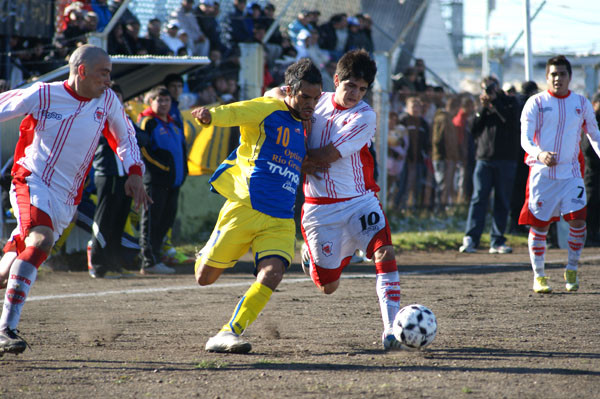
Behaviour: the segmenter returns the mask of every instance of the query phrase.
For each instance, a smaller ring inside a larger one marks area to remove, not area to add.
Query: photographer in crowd
[[[473,175],[473,192],[470,202],[463,244],[458,251],[469,253],[476,252],[484,227],[490,193],[494,189],[494,202],[491,238],[490,253],[500,254],[511,253],[512,249],[506,245],[506,239],[504,233],[506,228],[512,190],[516,168],[520,134],[519,129],[519,105],[515,99],[506,95],[500,88],[498,80],[491,76],[484,79],[482,83],[483,92],[480,96],[481,108],[474,118],[472,133],[476,147],[476,163]]]

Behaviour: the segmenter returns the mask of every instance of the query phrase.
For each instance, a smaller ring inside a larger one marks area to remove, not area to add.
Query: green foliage
[[[461,206],[442,213],[435,213],[427,211],[414,211],[388,212],[387,214],[392,232],[392,243],[398,248],[404,250],[417,250],[424,251],[435,250],[439,251],[450,250],[457,250],[462,243],[467,216],[466,207]],[[514,247],[527,246],[527,236],[507,235],[507,244]],[[481,246],[489,246],[490,216],[481,239]]]

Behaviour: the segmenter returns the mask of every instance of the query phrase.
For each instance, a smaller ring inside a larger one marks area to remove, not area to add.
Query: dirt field
[[[214,286],[202,288],[194,286],[191,267],[184,267],[173,277],[140,277],[117,280],[91,280],[85,272],[42,272],[24,309],[20,330],[32,348],[19,356],[5,355],[0,361],[0,398],[344,398],[600,398],[600,248],[585,248],[579,293],[565,293],[561,267],[567,251],[550,250],[548,274],[556,293],[542,296],[531,292],[532,275],[525,248],[508,255],[441,253],[408,253],[399,255],[404,305],[418,302],[431,308],[437,316],[439,329],[435,342],[424,352],[383,352],[380,345],[381,324],[375,291],[372,266],[351,266],[338,292],[331,296],[321,295],[295,264],[256,323],[249,328],[245,337],[253,343],[253,351],[245,356],[208,353],[203,350],[207,338],[219,330],[252,280],[246,263],[237,266],[238,273],[227,273]]]

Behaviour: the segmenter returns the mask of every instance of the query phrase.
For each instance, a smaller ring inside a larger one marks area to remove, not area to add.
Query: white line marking
[[[87,298],[116,295],[129,295],[155,293],[174,291],[221,288],[248,286],[256,280],[249,280],[244,282],[226,283],[218,283],[208,286],[189,285],[131,289],[78,293],[37,296],[33,296],[27,299],[27,302],[38,301],[47,301],[63,299],[83,298]],[[494,265],[468,266],[445,267],[439,268],[433,267],[426,270],[419,270],[407,272],[399,272],[400,275],[412,275],[469,271],[503,267],[515,267],[499,264]],[[342,275],[341,278],[346,279],[375,278],[375,273],[370,274],[350,274]],[[301,278],[287,278],[283,280],[281,284],[288,284],[312,281],[308,277]],[[516,266],[521,267],[526,264]]]

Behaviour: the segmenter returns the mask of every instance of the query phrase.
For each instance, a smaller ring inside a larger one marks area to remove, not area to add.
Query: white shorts
[[[556,180],[550,179],[540,174],[530,175],[529,187],[528,208],[532,215],[537,219],[543,221],[549,221],[554,218],[581,210],[586,206],[586,192],[583,178],[573,178]]]
[[[62,197],[33,175],[30,175],[25,178],[25,184],[13,181],[10,192],[10,200],[18,225],[11,234],[11,238],[21,233],[23,228],[27,230],[36,225],[36,217],[37,213],[31,208],[34,207],[46,214],[51,219],[54,235],[54,242],[56,242],[64,230],[71,222],[77,209],[77,205],[68,205],[58,199]]]
[[[350,258],[357,249],[365,252],[370,258],[373,251],[384,245],[391,245],[391,238],[387,221],[378,199],[373,193],[346,201],[330,204],[304,204],[302,215],[302,231],[311,256],[312,263],[326,269],[336,269],[342,266],[342,261],[346,258]],[[376,235],[381,242],[370,245]],[[385,236],[377,233],[386,232]]]

